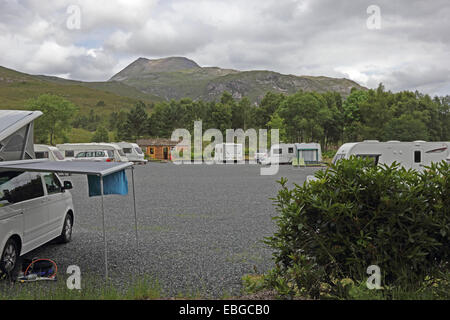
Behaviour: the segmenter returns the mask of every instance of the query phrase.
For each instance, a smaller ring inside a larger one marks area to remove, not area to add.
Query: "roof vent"
[[[379,140],[364,140],[364,142],[369,143],[379,143]]]

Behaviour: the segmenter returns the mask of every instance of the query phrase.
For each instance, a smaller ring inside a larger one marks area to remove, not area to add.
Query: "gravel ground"
[[[139,270],[156,278],[167,296],[181,294],[198,294],[209,297],[220,297],[224,295],[235,295],[240,293],[242,276],[249,273],[264,273],[273,266],[270,250],[261,243],[264,237],[273,234],[275,227],[272,217],[277,214],[270,198],[274,197],[279,187],[276,181],[281,177],[287,177],[290,183],[303,183],[308,175],[313,174],[318,168],[294,168],[290,166],[281,166],[277,176],[260,176],[258,165],[176,165],[169,163],[150,163],[144,166],[137,166],[135,170],[138,223],[140,250],[136,255],[135,244],[134,217],[131,192],[129,196],[106,196],[105,201],[109,268],[112,281],[119,285],[126,285],[134,272]],[[75,223],[72,242],[66,245],[48,244],[27,254],[26,258],[36,257],[53,259],[58,265],[60,274],[64,274],[68,265],[78,265],[83,275],[104,275],[104,257],[101,208],[100,198],[88,198],[86,176],[61,177],[73,182],[74,187],[72,191],[75,209]],[[131,172],[128,170],[128,178],[131,183]]]

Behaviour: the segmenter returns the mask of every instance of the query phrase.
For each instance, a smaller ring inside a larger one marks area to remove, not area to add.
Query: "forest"
[[[433,141],[450,141],[450,96],[434,97],[417,92],[406,91],[394,93],[387,91],[381,83],[377,89],[361,90],[353,89],[348,97],[342,97],[339,93],[333,92],[320,93],[300,91],[291,95],[278,94],[267,92],[259,104],[252,104],[248,98],[234,99],[230,93],[224,92],[219,101],[209,102],[184,99],[153,103],[138,102],[130,111],[124,110],[113,112],[106,116],[99,116],[93,108],[88,115],[78,114],[76,106],[60,97],[47,94],[29,101],[29,106],[34,110],[44,110],[44,116],[38,120],[35,140],[40,143],[69,142],[68,133],[72,130],[80,129],[91,132],[90,141],[101,142],[124,140],[133,141],[139,138],[150,137],[169,138],[175,128],[183,128],[193,131],[194,120],[203,120],[203,129],[215,128],[224,132],[227,129],[279,129],[281,142],[319,142],[325,150],[337,148],[341,143],[371,139],[383,141],[393,140],[410,141],[418,140]],[[95,107],[101,108],[102,100]]]

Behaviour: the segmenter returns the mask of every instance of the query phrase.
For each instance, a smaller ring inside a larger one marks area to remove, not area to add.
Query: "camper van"
[[[425,166],[429,166],[433,162],[439,162],[450,158],[450,142],[428,142],[424,141],[404,142],[396,141],[380,142],[376,140],[367,140],[363,142],[347,143],[341,146],[333,159],[333,164],[342,159],[348,159],[353,155],[359,157],[369,158],[373,160],[375,164],[385,164],[390,165],[394,162],[398,162],[406,169],[413,169],[421,171]]]
[[[4,273],[10,274],[17,264],[19,257],[56,238],[63,242],[70,242],[74,218],[74,211],[71,194],[68,190],[72,188],[72,184],[67,181],[62,183],[57,174],[53,173],[25,172],[4,169],[0,171],[0,276]],[[0,161],[6,161],[2,164],[24,162],[35,158],[33,142],[33,121],[43,113],[36,111],[12,111],[0,110]]]
[[[322,161],[322,157],[321,146],[319,143],[296,143],[295,146],[297,162],[299,164],[302,158],[304,162],[306,164],[318,164]]]
[[[214,158],[215,162],[235,162],[242,161],[244,160],[243,153],[243,145],[241,144],[229,143],[222,143],[215,145],[214,154]]]
[[[147,161],[142,150],[138,145],[134,143],[123,142],[119,142],[117,143],[113,143],[120,147],[125,155],[129,161],[143,164],[147,163]]]
[[[55,147],[46,145],[36,144],[34,146],[35,155],[36,159],[48,159],[52,161],[64,161],[65,159],[63,155],[59,149]]]
[[[56,146],[59,150],[64,153],[65,158],[75,161],[84,161],[84,160],[113,162],[128,162],[128,160],[120,147],[117,145],[109,143],[80,143],[78,144],[60,144]]]
[[[283,164],[287,164],[291,163],[296,156],[296,151],[295,153],[296,148],[295,144],[274,144],[270,149],[266,156],[261,159],[261,164],[276,164],[274,163]]]

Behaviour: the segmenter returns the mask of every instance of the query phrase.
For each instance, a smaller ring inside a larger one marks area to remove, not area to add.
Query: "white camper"
[[[138,145],[134,143],[123,142],[119,142],[117,143],[113,143],[120,147],[125,155],[129,161],[143,164],[147,163],[147,161],[142,150]]]
[[[296,148],[295,144],[276,144],[271,147],[269,151],[266,155],[261,161],[262,164],[272,164],[276,163],[281,164],[287,164],[291,163],[296,156],[295,150]]]
[[[65,157],[71,160],[91,160],[113,162],[129,162],[122,150],[119,146],[114,144],[108,143],[69,143],[65,144],[60,144],[56,146],[62,153],[63,151]]]
[[[296,149],[296,153],[297,163],[300,163],[300,159],[303,159],[304,163],[307,164],[318,164],[322,161],[322,157],[321,146],[319,143],[296,143],[295,145]]]
[[[214,158],[215,162],[235,162],[242,161],[244,160],[243,153],[243,145],[241,144],[229,143],[221,143],[215,145],[214,154]]]
[[[34,147],[35,155],[36,159],[48,159],[52,161],[63,161],[65,160],[64,156],[59,149],[53,146],[39,144],[35,144]]]
[[[438,162],[450,158],[450,142],[428,142],[424,141],[404,142],[396,141],[380,142],[376,140],[367,140],[363,142],[347,143],[341,146],[333,159],[333,164],[342,159],[348,159],[353,155],[359,157],[372,158],[375,164],[385,164],[390,165],[394,162],[398,162],[406,169],[410,168],[421,171],[424,167],[429,165],[434,162]]]

